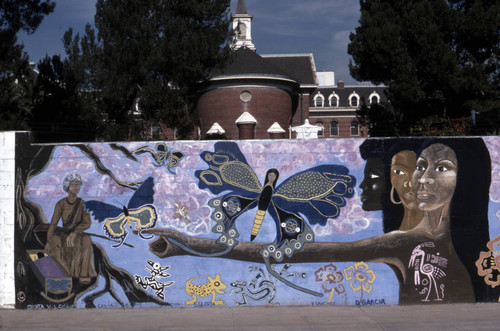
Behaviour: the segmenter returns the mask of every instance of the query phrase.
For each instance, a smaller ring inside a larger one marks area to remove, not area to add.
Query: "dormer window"
[[[374,91],[374,92],[370,94],[369,98],[370,102],[370,104],[379,104],[380,102],[380,95],[378,93]]]
[[[334,93],[329,96],[329,103],[330,107],[339,107],[339,96]]]
[[[320,93],[318,93],[314,98],[314,107],[323,107],[324,105],[324,96]]]
[[[360,96],[355,92],[353,92],[349,97],[349,105],[352,107],[358,107],[359,105]]]

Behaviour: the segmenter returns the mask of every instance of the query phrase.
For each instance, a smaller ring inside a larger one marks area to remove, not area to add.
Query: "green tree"
[[[352,57],[350,67],[351,75],[358,80],[370,81],[377,84],[382,83],[388,86],[388,96],[392,110],[384,113],[390,116],[381,120],[389,120],[397,124],[399,135],[426,134],[420,123],[436,121],[447,127],[453,126],[453,119],[471,115],[472,109],[484,114],[498,113],[500,109],[499,89],[500,23],[500,0],[361,0],[361,18],[355,32],[351,34],[348,52]],[[373,121],[380,120],[373,116]]]
[[[103,117],[99,109],[99,97],[100,93],[94,59],[99,57],[99,49],[96,44],[95,33],[91,26],[87,24],[84,37],[80,38],[79,34],[73,35],[72,29],[67,30],[63,38],[63,42],[67,58],[63,59],[58,55],[47,56],[38,63],[38,75],[35,86],[35,97],[34,108],[29,123],[37,142],[84,141],[95,140],[102,128]]]
[[[55,4],[52,0],[2,0],[0,3],[0,130],[28,129],[27,120],[32,110],[34,83],[35,77],[29,64],[28,56],[23,52],[23,46],[17,43],[17,34],[20,30],[24,30],[29,33],[33,33],[41,22],[44,16],[49,14],[54,10]]]
[[[229,0],[98,0],[96,6],[95,25],[98,32],[98,41],[101,52],[98,61],[97,76],[100,82],[102,106],[108,121],[104,135],[109,139],[125,139],[144,138],[144,132],[154,123],[161,122],[169,127],[178,129],[181,136],[188,133],[196,121],[194,102],[198,91],[214,67],[222,65],[228,57],[231,32],[229,28]],[[133,112],[140,108],[140,115]]]

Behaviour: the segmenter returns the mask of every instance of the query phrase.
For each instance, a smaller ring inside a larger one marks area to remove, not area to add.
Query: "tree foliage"
[[[107,114],[110,125],[106,133],[110,139],[133,139],[133,133],[141,133],[153,123],[161,122],[172,128],[181,129],[179,133],[188,132],[196,118],[194,111],[194,98],[202,83],[206,81],[211,70],[215,67],[223,64],[229,53],[228,43],[230,39],[229,18],[229,0],[147,0],[140,1],[130,0],[98,0],[96,7],[95,25],[98,31],[98,38],[100,53],[96,63],[98,67],[97,74],[100,84],[103,111]],[[139,131],[131,129],[133,123],[138,124],[132,110],[140,109],[141,127]]]
[[[209,74],[215,67],[223,65],[229,56],[229,44],[231,37],[229,11],[230,0],[97,0],[94,27],[87,25],[81,37],[70,29],[63,36],[66,58],[59,55],[47,56],[38,63],[38,75],[29,68],[27,56],[22,55],[22,46],[15,45],[17,31],[22,28],[32,33],[44,15],[53,10],[54,5],[51,1],[19,0],[7,0],[0,3],[2,14],[2,42],[0,46],[1,84],[7,82],[10,89],[1,86],[0,100],[2,104],[1,123],[9,129],[33,129],[36,141],[76,141],[100,139],[115,140],[147,139],[154,124],[159,124],[177,129],[180,137],[191,132],[197,121],[194,105],[196,94],[207,80]],[[13,64],[7,62],[14,58]]]
[[[23,51],[23,46],[17,43],[17,32],[24,30],[29,33],[33,33],[41,22],[44,16],[50,14],[56,5],[52,0],[2,0],[0,3],[0,130],[28,129],[27,120],[32,110],[33,88],[34,75],[30,67],[27,55]]]
[[[382,83],[388,86],[388,97],[391,109],[384,110],[385,115],[394,114],[387,119],[397,124],[399,135],[423,134],[421,123],[430,121],[453,124],[453,119],[471,115],[472,109],[484,115],[496,118],[500,109],[499,70],[500,48],[500,0],[360,0],[361,16],[359,25],[351,36],[348,51],[352,58],[350,69],[352,76],[358,80],[367,80],[377,84]],[[383,120],[374,112],[373,121]]]

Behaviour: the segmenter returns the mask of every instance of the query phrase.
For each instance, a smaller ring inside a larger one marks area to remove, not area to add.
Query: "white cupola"
[[[242,47],[245,47],[253,51],[257,50],[252,42],[251,31],[251,24],[253,16],[248,14],[244,0],[239,0],[237,6],[236,13],[232,16],[233,26],[233,31],[235,31],[235,35],[232,46],[234,50],[236,50]]]

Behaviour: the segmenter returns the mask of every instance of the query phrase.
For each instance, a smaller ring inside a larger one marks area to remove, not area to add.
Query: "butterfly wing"
[[[135,230],[141,230],[148,229],[154,227],[156,224],[157,217],[157,213],[156,209],[154,205],[148,204],[150,205],[142,205],[141,207],[133,209],[129,209],[128,211],[131,222],[135,223]]]
[[[84,202],[85,207],[90,213],[98,222],[102,222],[108,218],[112,217],[116,217],[122,213],[123,209],[107,203],[99,201],[94,200],[90,200]]]
[[[273,197],[273,203],[284,210],[295,213],[299,212],[307,217],[310,224],[316,224],[325,225],[328,218],[335,218],[339,216],[340,209],[346,205],[346,199],[353,197],[356,180],[354,176],[349,175],[349,171],[346,167],[338,165],[321,165],[298,173],[285,181],[276,188]]]
[[[236,194],[244,196],[255,197],[259,195],[262,190],[262,187],[256,175],[247,162],[236,143],[232,142],[217,142],[214,147],[214,152],[204,151],[201,155],[204,162],[206,162],[209,168],[205,170],[199,170],[194,173],[199,181],[198,185],[200,189],[206,189],[215,194],[219,194],[225,191],[231,191]]]
[[[184,157],[184,153],[180,151],[170,151],[168,154],[167,165],[166,165],[169,172],[173,174],[175,174],[175,169],[179,164],[179,163]]]
[[[142,205],[141,207],[129,210],[129,218],[131,222],[135,223],[135,229],[139,231],[139,236],[144,239],[150,239],[154,237],[154,235],[146,236],[142,232],[145,230],[152,228],[156,226],[157,216],[157,212],[155,206],[151,204],[146,205]]]
[[[119,241],[120,240],[123,242],[128,233],[125,229],[125,223],[127,222],[127,218],[124,213],[120,213],[118,216],[114,217],[107,218],[104,224],[103,228],[107,237],[113,240]]]
[[[153,177],[148,177],[134,193],[129,201],[128,205],[128,209],[138,208],[144,205],[152,204],[154,201],[154,181]]]
[[[218,241],[223,244],[226,244],[232,247],[237,244],[236,238],[240,235],[239,234],[234,225],[236,218],[247,210],[253,208],[257,202],[257,198],[247,198],[240,196],[229,194],[224,196],[215,198],[209,201],[209,206],[215,209],[211,215],[211,219],[217,223],[212,230],[213,232],[222,234]]]

